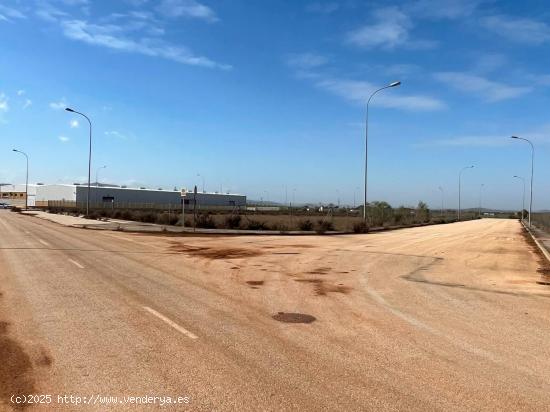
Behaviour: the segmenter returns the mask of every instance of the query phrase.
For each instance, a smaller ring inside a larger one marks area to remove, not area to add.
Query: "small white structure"
[[[23,184],[5,184],[0,186],[0,203],[4,203],[21,208],[25,208],[25,196],[26,186],[23,182]],[[34,184],[28,184],[28,207],[35,207],[35,200],[36,192],[38,185]]]

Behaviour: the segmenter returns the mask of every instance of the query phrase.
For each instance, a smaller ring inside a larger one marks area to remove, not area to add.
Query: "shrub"
[[[327,220],[323,220],[322,219],[318,220],[317,225],[316,232],[320,234],[323,234],[328,231],[332,231],[334,230],[334,226],[332,222]]]
[[[97,211],[91,211],[87,216],[86,214],[85,218],[88,219],[96,220],[100,218],[100,216]]]
[[[271,226],[272,230],[283,232],[288,232],[289,228],[285,223],[281,222],[276,222]]]
[[[14,206],[12,206],[11,209],[12,212],[16,212],[19,213],[23,210],[21,208]]]
[[[314,227],[314,225],[312,221],[308,219],[306,219],[298,222],[298,226],[301,231],[312,231]]]
[[[227,228],[232,229],[236,229],[240,228],[241,219],[241,215],[230,215],[232,216],[228,216],[225,218],[224,227]]]
[[[247,223],[247,229],[250,230],[266,230],[267,228],[266,224],[263,222],[251,219],[249,219]]]
[[[139,214],[138,215],[138,220],[145,223],[153,223],[155,222],[157,218],[156,213],[147,211],[149,212],[143,212]]]
[[[353,225],[353,232],[356,233],[367,233],[369,230],[369,228],[366,222],[365,221],[361,221],[359,222],[355,222]]]
[[[211,214],[207,213],[208,214],[199,214],[197,217],[196,222],[196,226],[200,228],[206,228],[211,229],[216,228],[216,225],[214,220]]]

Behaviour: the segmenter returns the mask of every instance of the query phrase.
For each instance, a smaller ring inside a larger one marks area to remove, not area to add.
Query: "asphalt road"
[[[15,409],[11,395],[53,394],[52,403],[29,407],[46,410],[141,410],[160,406],[128,404],[105,406],[99,397],[129,396],[188,397],[188,403],[163,407],[176,410],[547,410],[550,403],[550,287],[537,284],[539,263],[517,221],[493,219],[367,235],[345,236],[188,237],[132,234],[71,228],[6,211],[0,211],[0,409]],[[58,396],[84,396],[93,405],[60,404]],[[312,321],[308,323],[287,323],[280,320]]]

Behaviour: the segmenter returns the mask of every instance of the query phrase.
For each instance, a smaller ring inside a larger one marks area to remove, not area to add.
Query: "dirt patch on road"
[[[315,269],[314,269],[311,271],[305,272],[308,274],[323,275],[328,274],[331,269],[330,267],[320,267]]]
[[[9,324],[6,322],[0,322],[0,398],[4,404],[8,405],[12,404],[10,399],[13,395],[20,396],[36,393],[35,383],[32,374],[32,363],[30,358],[18,343],[7,336]],[[24,409],[27,405],[19,405],[16,409]]]
[[[335,285],[331,285],[327,284],[324,280],[316,278],[312,279],[295,279],[296,282],[309,283],[313,284],[316,295],[321,296],[326,296],[330,292],[341,293],[346,294],[350,292],[351,288],[341,284]]]
[[[272,318],[280,322],[289,323],[302,323],[309,324],[315,321],[317,319],[313,316],[305,314],[297,313],[278,312],[278,313],[272,316]]]
[[[247,284],[253,286],[260,286],[264,284],[264,283],[263,279],[262,281],[250,280],[252,281],[246,281]]]
[[[546,257],[541,251],[538,246],[529,233],[526,228],[522,228],[522,235],[524,239],[529,245],[531,247],[531,251],[538,257],[538,261],[539,267],[537,270],[538,274],[539,272],[543,278],[543,282],[536,282],[540,284],[545,284],[550,283],[550,263],[546,258]]]
[[[174,252],[184,253],[190,255],[210,259],[233,259],[254,257],[262,254],[262,252],[256,249],[234,248],[204,247],[198,247],[190,246],[177,242],[173,242],[170,250]]]

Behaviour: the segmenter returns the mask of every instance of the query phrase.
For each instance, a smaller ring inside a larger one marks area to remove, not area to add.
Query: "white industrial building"
[[[197,208],[246,206],[246,196],[231,194],[207,193],[200,193],[195,194],[191,192],[181,191],[117,187],[90,186],[90,208],[103,208],[107,207],[118,208],[166,208],[175,209],[180,208],[184,199],[186,209],[193,208],[196,200]],[[88,189],[87,185],[69,184],[55,184],[51,185],[41,185],[36,188],[36,207],[82,207],[86,204]]]
[[[21,208],[25,208],[25,202],[26,184],[2,184],[0,187],[0,203],[5,203],[9,205],[14,206]],[[28,184],[28,206],[31,207],[35,206],[35,200],[36,192],[38,185],[34,184]]]

